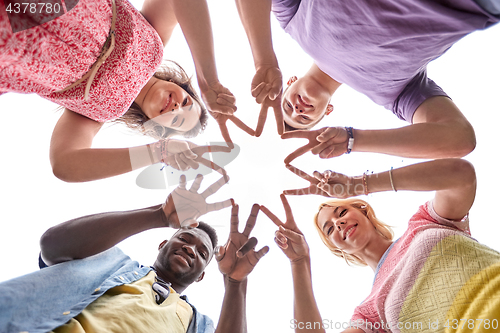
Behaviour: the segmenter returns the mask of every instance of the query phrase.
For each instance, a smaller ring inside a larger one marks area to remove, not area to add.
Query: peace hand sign
[[[365,194],[365,189],[363,179],[359,177],[352,177],[339,173],[328,170],[323,173],[316,171],[313,173],[314,177],[309,175],[297,168],[288,164],[287,168],[300,177],[310,182],[310,186],[302,189],[285,190],[283,194],[294,195],[305,195],[309,194],[322,195],[328,197],[334,197],[343,199],[364,194]]]
[[[275,241],[289,259],[292,262],[296,262],[302,259],[309,257],[309,249],[306,241],[302,233],[298,228],[296,224],[289,204],[284,194],[280,195],[286,215],[286,222],[284,223],[278,218],[268,209],[264,205],[260,208],[279,228],[279,230],[275,232]]]
[[[195,179],[190,189],[186,190],[186,179],[185,175],[180,176],[179,186],[168,196],[166,201],[163,205],[163,209],[167,217],[170,227],[178,228],[186,226],[195,227],[198,225],[197,219],[201,216],[209,212],[223,209],[232,205],[234,199],[228,199],[224,201],[210,204],[206,202],[206,198],[215,193],[225,184],[229,181],[229,177],[226,175],[210,186],[201,194],[198,193],[203,177],[200,173]]]
[[[269,251],[269,247],[266,246],[258,251],[254,250],[258,240],[254,237],[249,239],[249,235],[254,228],[260,205],[254,204],[244,230],[241,234],[238,230],[239,220],[238,215],[239,209],[239,205],[234,205],[231,212],[231,227],[228,240],[224,246],[219,247],[216,257],[221,273],[230,278],[237,281],[243,281],[253,269],[260,259]]]
[[[282,110],[281,105],[281,92],[275,100],[271,100],[268,96],[261,105],[261,109],[259,115],[257,127],[255,132],[255,136],[259,137],[262,133],[267,116],[269,107],[272,107],[274,111],[277,127],[278,134],[281,135],[284,133],[284,123]]]
[[[311,150],[314,155],[320,154],[320,158],[330,158],[339,156],[347,151],[348,134],[344,127],[325,127],[314,131],[298,130],[284,133],[281,137],[282,139],[297,138],[305,138],[309,140],[309,143],[297,149],[285,158],[285,163],[288,164],[296,158]]]
[[[220,113],[210,112],[212,116],[217,122],[219,125],[221,133],[225,141],[229,148],[233,149],[234,145],[230,137],[227,127],[226,123],[228,120],[232,121],[235,125],[250,135],[255,137],[255,131],[242,122],[240,119],[233,115],[228,115]]]

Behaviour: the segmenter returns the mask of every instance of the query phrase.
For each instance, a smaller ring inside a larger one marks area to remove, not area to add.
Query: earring
[[[297,81],[297,76],[293,76],[287,81],[287,85],[289,86],[296,81]]]
[[[328,104],[327,108],[326,115],[328,115],[333,112],[334,108],[332,104]]]

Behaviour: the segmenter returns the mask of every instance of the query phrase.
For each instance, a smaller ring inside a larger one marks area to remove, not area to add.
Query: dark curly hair
[[[206,223],[199,220],[197,228],[204,231],[209,237],[212,243],[214,251],[216,249],[218,241],[218,237],[216,231],[213,227]]]
[[[161,80],[173,82],[183,89],[200,105],[201,111],[199,121],[195,127],[188,131],[184,132],[180,132],[168,127],[163,126],[152,121],[146,115],[138,104],[133,102],[128,111],[119,118],[114,120],[115,123],[123,123],[129,128],[138,131],[143,134],[158,140],[167,138],[176,135],[181,135],[187,138],[195,137],[206,128],[208,117],[207,111],[194,89],[191,83],[191,79],[184,70],[178,63],[169,60],[163,62],[153,76]],[[145,126],[147,122],[153,126]]]

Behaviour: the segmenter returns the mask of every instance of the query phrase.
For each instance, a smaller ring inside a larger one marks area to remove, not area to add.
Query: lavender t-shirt
[[[427,77],[426,70],[427,64],[441,55],[457,41],[470,32],[488,27],[499,20],[482,9],[472,0],[358,0],[354,1],[336,0],[272,0],[272,9],[282,28],[296,40],[305,52],[310,55],[321,70],[337,81],[346,84],[369,97],[376,103],[382,105],[404,120],[411,122],[413,114],[420,104],[431,96],[446,95],[443,90]]]

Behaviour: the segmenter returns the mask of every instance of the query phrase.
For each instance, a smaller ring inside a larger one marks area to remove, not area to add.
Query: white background
[[[1,220],[0,239],[1,281],[37,270],[38,242],[43,232],[51,226],[79,216],[108,211],[136,209],[162,203],[169,190],[144,190],[134,183],[141,170],[108,179],[85,183],[64,183],[53,176],[48,157],[51,133],[60,114],[56,110],[57,106],[34,95],[9,94],[0,96],[0,111],[3,121],[0,137],[2,151],[0,212]],[[500,182],[498,178],[498,126],[500,106],[500,45],[500,27],[494,27],[486,31],[476,32],[460,41],[442,57],[429,65],[428,75],[448,93],[476,129],[477,149],[465,158],[476,166],[478,185],[476,201],[470,213],[471,228],[474,238],[496,250],[500,249],[497,239],[500,230],[498,214]],[[271,112],[263,134],[260,138],[250,137],[229,123],[229,129],[234,142],[241,146],[241,154],[225,168],[231,177],[231,182],[210,198],[211,202],[233,198],[240,204],[241,230],[253,203],[264,204],[280,217],[285,218],[279,195],[285,189],[303,187],[306,183],[285,169],[283,159],[305,141],[299,140],[281,140],[276,133],[274,117]],[[367,296],[371,288],[373,273],[370,269],[349,267],[341,260],[331,255],[321,242],[312,224],[312,218],[323,197],[288,197],[298,223],[311,247],[313,279],[317,302],[324,319],[335,322],[348,321],[354,308]],[[260,214],[253,235],[259,238],[259,246],[270,245],[270,251],[261,261],[249,277],[247,318],[250,332],[290,331],[293,299],[289,262],[273,241],[276,227],[264,214]],[[219,78],[237,97],[237,115],[251,127],[255,127],[259,108],[249,93],[254,70],[250,49],[233,1],[211,1],[210,5]],[[400,127],[407,125],[389,112],[346,86],[342,86],[332,99],[335,109],[319,126],[352,126],[359,129]],[[359,175],[368,170],[378,172],[411,164],[418,161],[376,154],[353,153],[325,161],[308,153],[293,163],[306,172],[330,169],[350,175]],[[420,205],[433,197],[433,193],[417,193],[399,192],[372,194],[367,198],[381,219],[395,228],[396,238],[403,233],[407,222]],[[209,265],[205,279],[187,288],[186,293],[199,310],[217,321],[223,296],[222,278],[214,261]],[[278,25],[273,16],[274,47],[286,82],[289,76],[304,74],[313,62]],[[156,229],[133,237],[121,243],[120,247],[133,258],[146,265],[154,263],[157,244],[172,234],[172,230]],[[147,138],[132,134],[120,126],[112,126],[101,131],[94,140],[94,147],[128,147],[153,142]],[[177,28],[164,53],[164,58],[180,62],[190,74],[194,74],[193,62],[181,31]],[[206,215],[201,219],[217,227],[220,243],[225,243],[229,230],[230,208]],[[211,118],[207,131],[193,140],[199,144],[223,140],[216,124]],[[211,174],[205,177],[202,189],[218,179],[217,175]],[[140,8],[140,0],[135,5]]]

